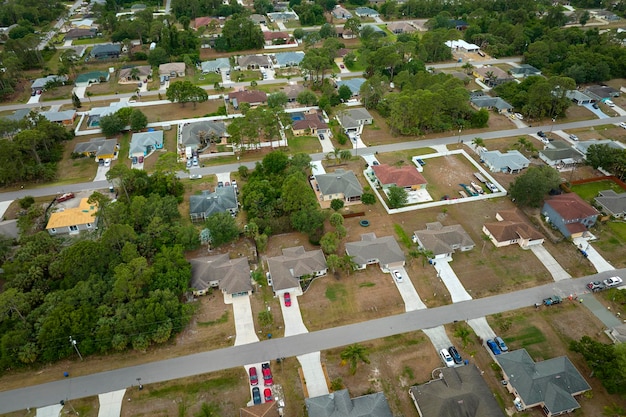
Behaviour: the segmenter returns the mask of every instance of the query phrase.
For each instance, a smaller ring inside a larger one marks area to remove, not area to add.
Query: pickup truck
[[[543,304],[547,306],[548,306],[556,304],[560,304],[562,301],[561,297],[557,296],[558,295],[554,295],[550,297],[543,300]]]

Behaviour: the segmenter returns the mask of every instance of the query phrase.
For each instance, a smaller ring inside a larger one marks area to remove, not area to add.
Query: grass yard
[[[200,117],[216,112],[220,106],[224,105],[223,100],[211,100],[206,102],[194,105],[190,103],[183,105],[179,103],[140,107],[140,109],[147,117],[149,123],[159,122],[163,121],[189,119]],[[175,125],[171,129],[176,130]]]
[[[221,74],[214,73],[204,74],[200,71],[196,71],[194,75],[190,77],[192,82],[195,85],[213,85],[218,82],[221,83],[222,79]]]
[[[599,181],[582,184],[577,184],[570,187],[572,191],[578,195],[587,202],[592,201],[596,196],[597,198],[599,192],[605,190],[612,190],[619,193],[626,191],[614,182],[609,180],[605,180],[603,181]]]
[[[293,154],[301,152],[308,154],[318,153],[322,151],[322,148],[318,138],[313,136],[293,136],[288,138],[289,153]]]
[[[609,221],[603,224],[596,224],[592,232],[599,239],[592,243],[593,247],[607,260],[616,268],[622,268],[626,267],[626,222],[622,221]]]
[[[232,70],[230,75],[232,82],[246,82],[262,80],[263,77],[260,71],[252,70],[242,70],[238,71],[236,70]]]

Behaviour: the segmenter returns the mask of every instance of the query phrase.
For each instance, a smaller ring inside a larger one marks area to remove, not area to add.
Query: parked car
[[[506,352],[509,350],[507,345],[506,345],[504,341],[501,337],[498,336],[494,338],[494,340],[498,346],[501,351],[502,352]]]
[[[189,176],[189,179],[194,180],[203,178],[202,177],[202,175],[200,174],[193,174]]]
[[[587,288],[591,291],[593,292],[597,292],[602,290],[606,288],[606,287],[603,282],[599,281],[592,281],[587,284]]]
[[[626,129],[626,122],[620,122],[619,125],[621,127],[625,129]]]
[[[105,159],[104,162],[104,167],[110,167],[111,161],[110,159]]]
[[[523,115],[519,113],[514,113],[514,115],[518,118],[516,119],[523,120]]]
[[[231,184],[233,187],[237,187],[237,182],[236,180],[232,180]]]
[[[258,385],[258,381],[257,368],[254,366],[253,366],[249,368],[249,377],[250,385],[254,386]]]
[[[379,165],[379,162],[375,160],[375,161],[372,162],[372,165],[376,166]]]
[[[272,394],[272,392],[270,388],[265,388],[264,391],[264,396],[265,402],[269,402],[273,401]]]
[[[290,294],[289,292],[285,292],[284,295],[284,301],[285,307],[290,307],[291,305],[291,301]]]
[[[453,359],[456,364],[461,364],[463,361],[461,356],[457,350],[454,346],[450,346],[448,349],[448,351],[450,355]]]
[[[63,202],[74,198],[75,197],[74,193],[66,193],[56,198],[57,203],[58,202]]]
[[[570,134],[569,137],[572,140],[577,141],[580,139],[574,134]]]
[[[426,163],[423,159],[417,158],[416,160],[421,166],[425,166],[426,164]]]
[[[192,162],[191,160],[187,160],[186,165],[187,168],[191,168],[192,166]]]
[[[498,355],[501,354],[501,350],[499,348],[497,344],[493,339],[489,339],[486,343],[487,345],[494,355]]]
[[[260,389],[257,387],[252,388],[253,402],[256,406],[257,405],[261,404],[261,398]]]
[[[604,101],[605,104],[610,107],[614,107],[615,106],[614,102],[608,99]]]
[[[394,269],[393,274],[397,282],[403,282],[403,277],[400,271],[399,270],[395,270]]]
[[[319,134],[318,136],[320,140],[324,140],[325,139],[323,134]]]
[[[262,366],[262,372],[265,386],[269,386],[273,385],[273,378],[269,363],[263,363]]]
[[[614,276],[604,280],[604,283],[606,287],[615,287],[621,285],[623,281],[622,278],[618,277],[619,276]]]
[[[42,94],[42,90],[35,90],[37,91],[37,95],[41,95]]]
[[[192,162],[193,166],[198,166],[199,162],[198,164],[198,159],[197,157],[193,157]]]
[[[594,102],[592,105],[593,108],[595,109],[599,109],[599,106],[597,102]]]
[[[32,91],[31,94],[31,96],[35,96],[36,95],[36,91]]]
[[[453,367],[454,365],[454,361],[447,349],[441,349],[440,352],[440,356],[442,360],[447,367]]]
[[[345,69],[345,65],[344,64],[340,64],[340,68],[343,69]]]
[[[218,181],[218,186],[217,184],[218,188],[220,188],[224,186],[224,185],[222,181]]]
[[[143,163],[144,161],[144,156],[139,156],[138,161],[138,163]]]
[[[229,187],[231,185],[230,182],[225,182],[224,186],[227,187]]]
[[[547,306],[558,304],[560,304],[562,301],[561,297],[556,295],[551,296],[543,300],[543,304]]]
[[[539,131],[538,130],[537,135],[542,138],[546,138],[547,136],[543,131]]]

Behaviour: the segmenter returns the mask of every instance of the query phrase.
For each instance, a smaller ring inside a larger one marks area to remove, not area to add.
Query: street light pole
[[[81,361],[83,360],[83,358],[77,346],[77,341],[70,336],[69,339],[70,343],[75,349]]]
[[[460,136],[461,138],[462,128],[461,126],[458,131],[458,139],[457,143],[460,143],[461,141]]]

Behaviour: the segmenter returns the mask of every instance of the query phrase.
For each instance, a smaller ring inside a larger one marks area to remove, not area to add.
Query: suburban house
[[[103,107],[95,107],[90,110],[87,123],[89,128],[98,127],[100,118],[105,116],[110,115],[115,113],[122,108],[128,107],[128,102],[112,102],[109,106]]]
[[[349,88],[351,92],[353,97],[359,95],[361,86],[367,81],[363,78],[358,77],[356,78],[352,78],[344,80],[334,81],[337,89],[344,85]]]
[[[334,9],[331,12],[332,16],[337,19],[349,19],[353,17],[353,15],[346,9],[339,5],[336,5]]]
[[[219,19],[207,16],[202,16],[204,17],[199,17],[191,21],[190,27],[194,29],[194,30],[198,30],[203,27],[209,27],[213,21],[214,23],[215,21],[215,27],[221,27],[222,23]]]
[[[248,103],[252,107],[263,105],[267,103],[267,95],[264,91],[256,90],[243,90],[229,93],[227,98],[235,109],[238,109],[241,103]]]
[[[44,77],[35,79],[31,85],[31,92],[37,93],[39,91],[43,91],[48,83],[53,83],[58,82],[63,83],[67,81],[68,79],[66,76],[51,75]]]
[[[597,100],[581,91],[577,90],[568,90],[565,95],[568,98],[578,105],[582,105],[594,103]]]
[[[469,26],[467,22],[463,20],[453,19],[449,19],[448,24],[449,27],[461,31],[466,30]]]
[[[620,91],[609,86],[603,85],[593,85],[588,87],[583,91],[587,94],[598,101],[602,101],[602,100],[615,98],[620,96]]]
[[[373,123],[373,116],[364,108],[350,108],[339,111],[336,118],[342,127],[345,133],[354,133],[361,134],[364,125],[368,125]]]
[[[218,120],[205,120],[196,122],[184,123],[180,131],[180,141],[185,148],[189,147],[193,150],[202,149],[210,143],[222,143],[227,136],[225,122]],[[204,142],[203,144],[202,135],[204,135]]]
[[[392,22],[387,24],[387,29],[393,33],[396,34],[408,33],[412,33],[418,30],[411,22],[405,22],[399,21],[401,22]]]
[[[485,95],[470,96],[470,102],[475,108],[480,109],[485,108],[489,110],[493,110],[500,114],[504,112],[510,112],[513,110],[513,106],[500,97],[493,97]]]
[[[95,157],[96,162],[106,159],[113,159],[116,155],[118,148],[118,144],[117,139],[94,138],[86,142],[77,143],[72,153],[81,154],[90,157]]]
[[[476,246],[474,242],[461,225],[456,225],[444,226],[439,222],[426,223],[426,230],[415,231],[412,238],[413,242],[417,244],[420,249],[430,251],[433,259],[451,259],[453,253],[457,250],[463,252],[471,250]]]
[[[626,192],[619,193],[619,194],[612,190],[603,190],[605,191],[600,191],[598,197],[596,197],[594,201],[601,207],[604,212],[614,217],[623,219],[626,218]]]
[[[482,66],[484,67],[474,68],[473,71],[473,75],[479,80],[485,83],[488,87],[493,87],[513,80],[513,78],[506,72],[498,67],[492,66]]]
[[[274,257],[268,258],[267,261],[271,283],[274,293],[280,293],[294,289],[300,290],[300,278],[312,278],[326,275],[327,271],[327,266],[325,256],[321,250],[306,251],[302,245],[297,247],[285,248],[282,249],[282,255]]]
[[[349,203],[354,202],[360,202],[363,193],[363,189],[355,174],[351,171],[347,171],[342,169],[336,169],[333,173],[321,174],[315,176],[319,189],[321,201],[331,201],[335,198]]]
[[[582,237],[588,229],[594,225],[597,219],[599,212],[575,193],[568,193],[552,196],[545,201],[541,212],[546,219],[560,231],[567,238]]]
[[[119,70],[118,79],[118,84],[127,84],[136,83],[141,80],[148,79],[152,79],[152,68],[148,65],[141,66],[126,67]]]
[[[280,21],[283,22],[287,22],[293,20],[299,20],[299,17],[295,12],[291,11],[284,11],[280,12],[277,12],[267,13],[267,15],[272,22],[276,22]]]
[[[358,17],[362,18],[366,18],[371,17],[369,18],[374,18],[379,16],[379,13],[375,10],[371,8],[367,7],[358,7],[355,9],[355,13]]]
[[[385,164],[378,165],[372,165],[371,168],[375,175],[377,184],[384,189],[385,189],[395,186],[402,188],[414,190],[425,189],[427,184],[426,180],[422,175],[415,167],[409,166],[396,167]]]
[[[515,78],[525,78],[531,76],[541,76],[542,74],[540,70],[531,65],[527,64],[519,64],[519,66],[511,68],[509,71],[511,75]]]
[[[122,48],[120,44],[99,44],[94,46],[90,53],[90,57],[94,59],[114,59],[119,58]]]
[[[308,417],[356,417],[360,416],[385,417],[393,417],[393,413],[383,392],[368,394],[355,398],[351,398],[347,389],[337,391],[316,397],[305,398],[305,403]]]
[[[87,39],[96,37],[97,33],[97,29],[92,27],[93,28],[73,28],[64,34],[64,40],[68,40]]]
[[[82,198],[78,207],[70,208],[66,208],[62,211],[51,213],[47,224],[46,229],[50,235],[61,235],[68,234],[72,235],[80,233],[82,231],[91,231],[96,229],[98,219],[96,215],[97,211],[97,203],[89,203],[87,198]]]
[[[205,190],[199,195],[191,195],[189,202],[190,217],[192,221],[202,221],[214,214],[219,213],[228,212],[234,217],[238,211],[238,204],[235,187],[231,186],[218,187],[212,192],[209,190]]]
[[[249,19],[253,22],[258,25],[266,25],[267,21],[267,17],[265,15],[259,14],[251,14],[249,17]]]
[[[70,20],[69,24],[74,28],[90,28],[94,26],[94,19],[85,18],[84,19]]]
[[[560,171],[568,170],[584,162],[584,156],[581,152],[562,141],[555,141],[557,140],[551,142],[545,149],[539,151],[539,158],[548,165]]]
[[[90,71],[92,72],[83,73],[78,75],[75,80],[75,87],[87,87],[92,84],[97,84],[101,82],[109,81],[110,73],[106,71]]]
[[[523,154],[516,150],[510,150],[503,154],[498,150],[492,151],[484,150],[480,152],[481,161],[489,168],[491,172],[501,172],[514,174],[520,172],[529,166],[530,162]]]
[[[533,360],[525,349],[520,349],[498,356],[498,362],[502,370],[507,390],[521,400],[522,409],[540,406],[547,417],[555,416],[572,412],[581,407],[574,397],[592,389],[567,356],[563,356],[537,362]]]
[[[575,146],[582,154],[586,155],[589,149],[593,145],[606,145],[613,149],[617,149],[621,150],[626,148],[619,142],[611,139],[604,139],[600,140],[596,139],[589,140],[576,142]]]
[[[544,241],[544,237],[525,217],[518,209],[511,210],[503,210],[496,213],[497,222],[484,223],[482,230],[485,235],[489,237],[490,241],[497,247],[502,247],[511,245],[517,243],[521,248],[526,249],[535,245],[541,245]]]
[[[285,67],[289,67],[298,66],[304,58],[305,54],[301,51],[296,51],[294,52],[286,52],[276,53],[274,56],[274,60],[276,63],[275,67],[279,67],[280,68]]]
[[[299,113],[297,117],[292,116],[293,120],[292,125],[292,129],[294,136],[315,135],[329,133],[329,126],[324,120],[322,112],[316,109],[312,109],[306,112]]]
[[[239,67],[243,69],[249,69],[272,68],[273,66],[271,60],[268,56],[264,55],[245,55],[239,57],[237,61]]]
[[[480,370],[473,364],[464,366],[448,368],[439,368],[433,379],[421,385],[413,386],[409,389],[409,394],[420,416],[439,417],[461,416],[466,417],[505,417],[491,390],[485,381]]]
[[[218,58],[214,60],[207,61],[201,62],[201,70],[203,74],[215,73],[219,73],[223,71],[230,71],[230,62],[229,58]]]
[[[77,112],[73,110],[57,111],[48,111],[42,112],[39,114],[51,122],[59,124],[65,126],[69,126],[73,125]]]
[[[453,51],[474,52],[478,52],[480,48],[477,44],[469,43],[462,39],[457,39],[459,40],[455,40],[445,41],[445,45],[452,49]]]
[[[336,27],[336,31],[337,37],[345,39],[353,39],[357,37],[357,34],[353,33],[351,30],[347,29],[344,28],[340,26],[341,27]]]
[[[292,103],[297,101],[297,98],[300,93],[306,89],[302,84],[291,84],[282,88],[282,91],[287,95],[288,101],[288,102]]]
[[[281,45],[289,43],[291,38],[290,34],[286,32],[274,31],[265,31],[263,33],[265,44],[266,46],[277,45]]]
[[[140,156],[146,156],[150,153],[158,149],[163,149],[163,133],[162,129],[157,131],[152,131],[135,133],[132,135],[129,150],[129,158]]]
[[[396,267],[401,267],[405,265],[405,255],[393,236],[387,236],[379,238],[373,233],[361,234],[361,240],[356,242],[349,242],[345,244],[346,253],[351,256],[356,265],[356,269],[364,269],[369,265],[378,264],[383,272],[387,272]]]
[[[183,77],[185,76],[186,66],[184,62],[175,62],[171,63],[167,63],[159,65],[159,76],[169,76],[170,78]]]
[[[212,288],[219,288],[223,293],[234,297],[239,296],[250,295],[253,290],[251,279],[251,270],[246,257],[231,259],[228,253],[218,255],[199,258],[190,260],[191,268],[191,279],[190,286],[195,296],[205,295]]]

